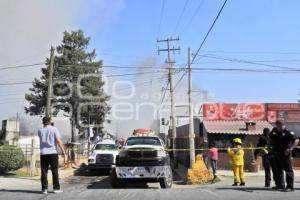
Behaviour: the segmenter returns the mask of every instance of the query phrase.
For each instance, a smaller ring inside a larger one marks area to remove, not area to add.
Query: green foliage
[[[110,98],[104,93],[103,89],[104,81],[103,83],[101,73],[102,61],[96,60],[96,51],[87,52],[90,39],[84,35],[83,31],[79,30],[78,31],[66,32],[65,30],[62,42],[56,49],[57,53],[54,60],[54,64],[53,81],[59,83],[54,85],[53,90],[54,95],[52,99],[52,105],[56,105],[53,110],[53,114],[56,115],[60,110],[70,114],[70,119],[73,123],[72,124],[78,128],[78,111],[80,114],[81,121],[88,121],[85,119],[89,118],[89,121],[97,122],[97,124],[101,124],[104,120],[105,116],[108,110],[107,100]],[[48,75],[48,67],[50,62],[49,57],[46,61],[47,67],[42,68],[42,75],[40,79],[35,79],[33,82],[33,87],[29,89],[30,93],[25,96],[26,100],[29,102],[29,106],[25,108],[25,112],[31,115],[43,115],[45,111],[47,95]],[[98,104],[89,106],[90,112],[86,106],[80,107],[80,103],[87,103]],[[79,79],[81,75],[93,74],[96,76],[89,76]],[[92,112],[97,112],[97,115],[91,115]],[[81,91],[82,96],[78,95],[78,91]],[[87,96],[94,98],[83,98]],[[60,95],[60,99],[56,97]]]
[[[24,155],[21,149],[18,147],[10,145],[3,145],[1,146],[0,147],[0,174],[11,171],[16,170],[22,167],[24,162]]]

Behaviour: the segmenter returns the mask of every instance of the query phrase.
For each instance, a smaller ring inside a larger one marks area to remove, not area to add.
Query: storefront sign
[[[277,119],[285,122],[288,123],[299,123],[300,121],[300,109],[299,104],[295,103],[286,103],[288,104],[280,103],[273,103],[269,104],[266,104],[266,105],[268,112],[268,121],[271,123],[275,123]]]
[[[220,104],[216,103],[218,104],[204,104],[203,106],[203,110],[204,120],[265,120],[266,118],[266,113],[265,106],[264,104],[250,103],[232,104],[228,104],[224,103]]]

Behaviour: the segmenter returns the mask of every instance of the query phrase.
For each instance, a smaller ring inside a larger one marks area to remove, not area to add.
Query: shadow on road
[[[87,187],[87,189],[113,189],[110,183],[110,178],[108,177],[106,177],[99,181],[97,181],[91,182]],[[140,183],[127,183],[125,187],[123,188],[130,189],[156,189],[161,188],[158,186],[156,187],[151,185],[150,187],[147,183],[142,183],[142,182]]]
[[[256,187],[231,187],[233,188],[228,187],[225,187],[221,188],[216,188],[216,190],[232,190],[236,191],[249,192],[264,191],[277,192],[281,192],[283,191],[275,190],[270,188]],[[296,188],[294,189],[296,190],[300,190],[300,189]]]
[[[92,173],[91,174],[88,170],[88,166],[86,164],[82,164],[79,169],[75,170],[74,172],[74,176],[108,176],[110,174],[110,170],[103,170],[95,171]]]
[[[11,190],[1,189],[0,192],[4,192],[19,193],[24,193],[37,194],[41,194],[41,192],[40,191],[28,190]]]
[[[113,189],[110,182],[110,171],[108,170],[95,172],[91,175],[88,170],[88,166],[84,164],[82,164],[79,169],[78,169],[74,172],[74,176],[70,177],[64,181],[70,185],[79,185],[83,184],[87,185],[87,189]],[[147,183],[140,182],[138,183],[127,183],[125,188],[128,189],[156,189],[160,188],[160,187],[159,183],[151,183],[147,184]],[[174,183],[182,185],[186,185],[186,182],[182,180],[178,174],[174,173],[173,172],[173,177]]]

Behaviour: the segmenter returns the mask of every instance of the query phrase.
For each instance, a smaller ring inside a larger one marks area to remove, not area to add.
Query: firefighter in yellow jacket
[[[240,138],[236,138],[233,140],[234,146],[233,148],[228,148],[227,152],[231,160],[233,167],[234,178],[234,182],[233,186],[236,186],[240,184],[241,186],[245,186],[244,166],[244,151],[241,146],[242,144],[242,142]]]

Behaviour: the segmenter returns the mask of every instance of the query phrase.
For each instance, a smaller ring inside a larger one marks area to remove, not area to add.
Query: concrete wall
[[[4,138],[4,142],[10,144],[15,144],[17,141],[19,136],[20,130],[20,123],[18,121],[14,120],[3,120],[2,125],[2,129],[4,132],[5,136]]]

